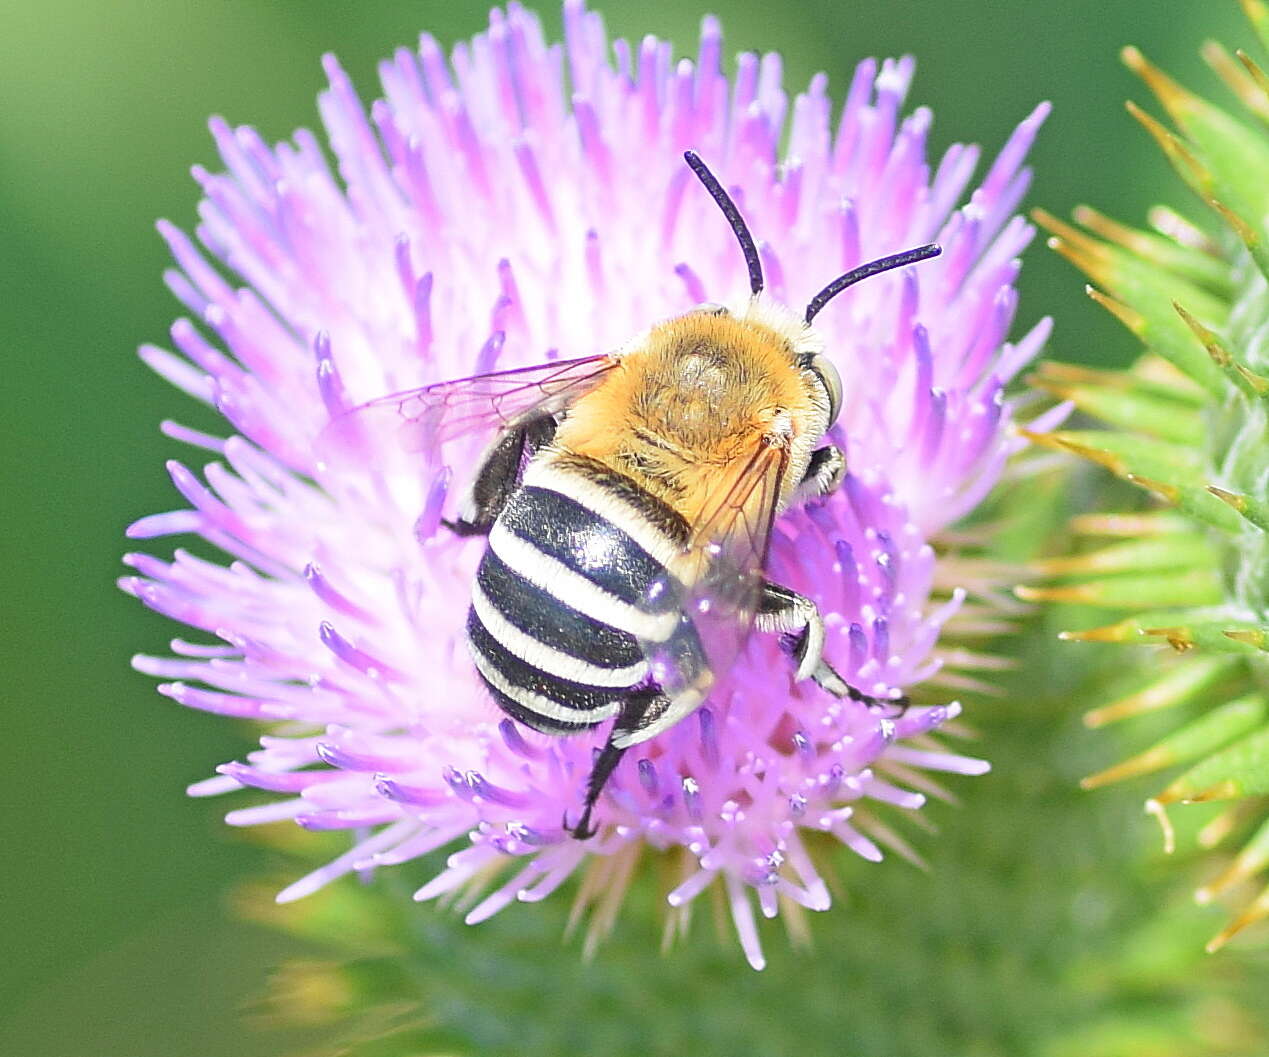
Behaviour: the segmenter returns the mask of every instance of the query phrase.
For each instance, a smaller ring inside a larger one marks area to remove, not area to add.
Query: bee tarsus
[[[635,716],[623,716],[614,727],[607,743],[595,756],[587,783],[586,795],[582,814],[576,826],[569,828],[565,815],[565,828],[575,839],[586,840],[595,835],[599,826],[591,826],[590,821],[595,804],[606,783],[627,749],[614,744],[614,740],[619,737],[630,720],[639,721]],[[637,704],[629,711],[642,711]]]
[[[848,685],[848,697],[852,700],[865,704],[868,708],[881,711],[884,718],[891,720],[901,718],[907,711],[911,705],[910,699],[906,694],[896,698],[880,698],[865,694],[857,689]]]
[[[567,810],[563,816],[561,822],[563,830],[577,840],[581,841],[590,840],[598,831],[598,826],[590,824],[590,817],[593,805],[589,803],[584,807],[580,820],[575,825],[569,823]]]
[[[479,524],[466,521],[461,518],[452,519],[442,518],[440,524],[459,537],[467,537],[481,535],[487,535],[492,526],[492,520],[487,524]]]

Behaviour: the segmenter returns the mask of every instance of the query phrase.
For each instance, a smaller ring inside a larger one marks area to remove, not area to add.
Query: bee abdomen
[[[519,539],[528,541],[544,556],[580,575],[626,604],[635,605],[640,603],[647,584],[662,574],[664,567],[652,557],[622,528],[592,511],[573,498],[558,492],[530,485],[520,489],[498,518],[505,530]]]
[[[592,685],[558,677],[545,671],[529,660],[518,656],[501,643],[485,626],[473,605],[468,618],[468,637],[476,667],[500,706],[514,718],[536,729],[552,733],[564,733],[593,726],[618,714],[631,688]],[[528,651],[530,656],[540,657],[540,643],[537,648]]]
[[[494,526],[476,578],[467,632],[476,666],[500,706],[514,718],[538,730],[557,734],[591,727],[618,714],[634,692],[649,683],[649,670],[638,641],[667,636],[673,629],[673,617],[650,612],[641,602],[649,586],[665,569],[619,525],[578,500],[553,489],[527,486],[512,495]]]

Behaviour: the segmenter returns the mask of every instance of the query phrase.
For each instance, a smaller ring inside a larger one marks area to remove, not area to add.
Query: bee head
[[[752,299],[756,301],[763,290],[764,280],[759,253],[745,222],[731,197],[695,152],[687,151],[683,157],[722,210],[739,242],[747,264]],[[941,254],[941,247],[936,244],[929,244],[865,263],[836,278],[812,298],[806,308],[802,323],[809,329],[814,318],[829,301],[847,288],[864,279],[880,273],[928,259]],[[801,354],[798,358],[799,366],[815,375],[823,386],[828,400],[830,425],[835,422],[842,405],[843,393],[840,376],[834,364],[822,352]],[[706,309],[717,306],[701,306]]]

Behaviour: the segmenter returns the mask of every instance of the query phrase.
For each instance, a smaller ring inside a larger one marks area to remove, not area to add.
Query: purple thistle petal
[[[764,964],[754,908],[772,917],[782,896],[814,911],[829,907],[829,891],[798,837],[801,829],[825,830],[865,859],[882,857],[850,803],[871,798],[915,810],[924,798],[872,773],[875,762],[977,775],[987,764],[938,749],[930,737],[959,706],[912,707],[892,720],[792,679],[787,658],[770,637],[754,635],[705,708],[624,758],[595,811],[602,833],[586,844],[565,833],[606,730],[553,739],[527,731],[496,710],[471,666],[464,641],[467,602],[482,544],[447,531],[482,448],[475,440],[413,453],[348,410],[389,393],[485,371],[592,355],[701,300],[746,298],[746,269],[731,234],[680,159],[683,148],[698,150],[736,199],[758,241],[770,296],[796,309],[842,270],[938,238],[943,256],[860,285],[815,320],[845,383],[846,401],[831,437],[851,467],[840,491],[783,516],[773,535],[768,574],[814,599],[826,620],[826,657],[855,688],[883,699],[900,695],[939,669],[938,637],[966,594],[936,601],[934,538],[994,486],[1015,443],[1004,385],[1037,355],[1051,328],[1045,320],[1011,345],[1018,257],[1034,233],[1014,212],[1030,178],[1023,164],[1048,104],[1025,119],[963,207],[980,152],[956,144],[934,165],[927,157],[930,111],[904,112],[913,59],[858,65],[834,130],[828,80],[821,74],[789,106],[778,55],[741,55],[729,84],[719,21],[705,18],[695,62],[654,38],[610,48],[599,15],[566,0],[564,47],[545,43],[537,17],[516,4],[491,15],[489,30],[447,57],[429,35],[380,65],[384,97],[366,107],[332,56],[319,108],[338,174],[310,131],[270,148],[253,129],[210,123],[225,172],[194,171],[204,196],[194,237],[160,222],[176,266],[165,279],[194,318],[172,325],[172,351],[145,345],[142,359],[181,390],[218,409],[238,435],[223,439],[168,423],[165,434],[216,455],[201,476],[174,462],[170,476],[190,508],[139,518],[126,532],[132,540],[195,532],[228,555],[228,566],[178,552],[171,561],[131,554],[121,587],[154,609],[216,636],[220,645],[173,644],[174,657],[134,659],[168,697],[192,708],[263,721],[292,720],[309,733],[264,735],[258,750],[190,790],[201,796],[253,785],[287,798],[229,814],[234,826],[288,818],[311,828],[349,830],[351,849],[279,895],[294,900],[347,873],[406,862],[470,837],[416,899],[439,897],[517,859],[517,868],[467,913],[473,924],[516,902],[540,901],[596,860],[676,848],[697,865],[667,898],[682,907],[720,878],[746,959]],[[1069,409],[1055,408],[1036,422],[1048,429]]]
[[[347,852],[288,886],[275,897],[277,902],[281,904],[295,901],[316,891],[338,877],[353,871],[359,864],[400,839],[417,826],[412,820],[400,820],[379,831],[372,836],[359,842]]]

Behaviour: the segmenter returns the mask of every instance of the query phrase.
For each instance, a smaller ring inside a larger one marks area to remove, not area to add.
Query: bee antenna
[[[688,150],[683,154],[687,163],[709,192],[723,212],[739,242],[748,268],[751,291],[753,295],[759,294],[765,285],[759,254],[751,234],[735,203],[710,170],[694,151]]]
[[[943,251],[938,244],[928,244],[913,249],[865,263],[837,278],[812,298],[806,309],[805,322],[809,325],[813,319],[830,300],[850,286],[862,280],[883,272],[937,256]]]

